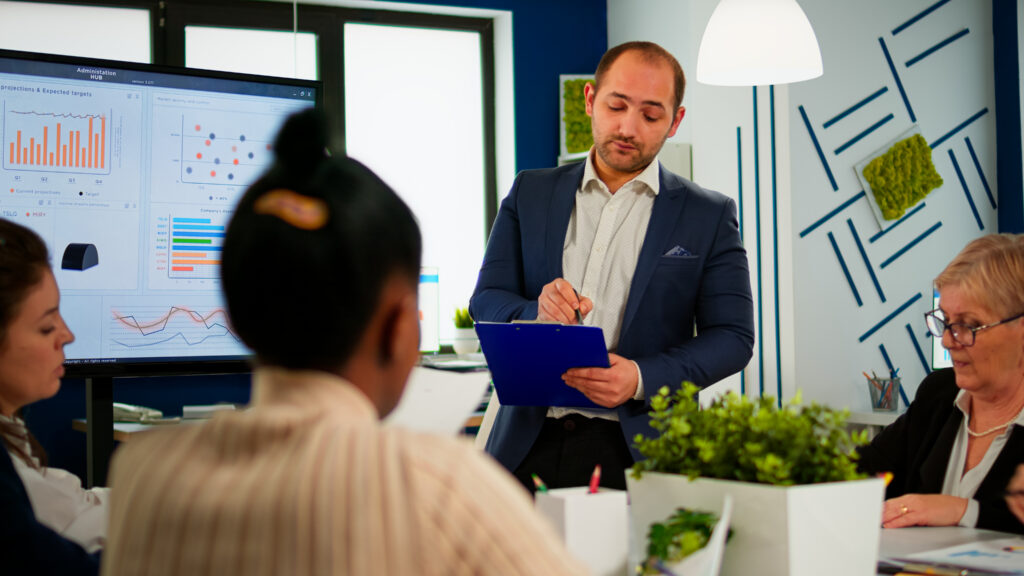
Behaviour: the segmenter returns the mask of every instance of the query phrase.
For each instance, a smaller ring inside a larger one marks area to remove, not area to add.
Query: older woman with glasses
[[[953,368],[931,372],[919,386],[915,399],[906,412],[860,451],[860,466],[865,472],[893,472],[883,511],[883,525],[888,528],[922,525],[934,526],[957,525],[1024,533],[1024,527],[1008,509],[1004,494],[1017,465],[1024,461],[1024,235],[999,234],[982,237],[969,243],[937,277],[933,283],[940,296],[940,307],[924,315],[932,337],[941,338],[953,361]]]

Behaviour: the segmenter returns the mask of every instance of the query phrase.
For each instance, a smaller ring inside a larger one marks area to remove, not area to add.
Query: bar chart
[[[169,240],[170,261],[167,269],[169,279],[218,279],[222,247],[225,234],[225,225],[214,223],[211,218],[191,218],[171,216]]]
[[[110,150],[109,123],[110,111],[91,113],[79,113],[25,109],[5,109],[3,133],[4,168],[11,170],[27,170],[100,175],[110,174]]]

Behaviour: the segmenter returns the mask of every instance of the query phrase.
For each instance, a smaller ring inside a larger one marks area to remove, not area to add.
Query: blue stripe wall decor
[[[864,394],[862,371],[899,369],[909,395],[930,369],[931,339],[926,336],[922,314],[931,308],[931,281],[969,240],[991,231],[1004,201],[995,163],[995,106],[992,100],[992,3],[982,2],[864,0],[851,4],[820,0],[800,0],[818,36],[826,73],[820,78],[788,86],[792,173],[792,220],[795,352],[795,386],[803,390],[804,398],[861,410],[870,409]],[[944,182],[897,218],[887,221],[875,210],[873,192],[855,170],[898,139],[917,131],[931,144],[933,164]],[[837,191],[836,199],[822,191]]]

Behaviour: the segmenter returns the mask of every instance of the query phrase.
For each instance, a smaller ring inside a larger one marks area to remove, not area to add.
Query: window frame
[[[161,19],[164,63],[183,67],[185,62],[185,26],[200,26],[270,30],[290,32],[294,29],[317,34],[318,79],[324,83],[324,109],[338,111],[331,117],[343,151],[345,146],[344,33],[345,23],[374,24],[476,32],[480,36],[483,125],[483,149],[484,239],[486,245],[498,210],[497,184],[494,23],[492,19],[367,8],[338,7],[321,5],[299,4],[295,15],[291,4],[279,2],[239,1],[165,0]],[[127,4],[133,4],[132,0],[122,0]]]

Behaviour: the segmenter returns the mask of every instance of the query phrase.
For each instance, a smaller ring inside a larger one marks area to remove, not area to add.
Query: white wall
[[[922,314],[931,307],[930,280],[969,239],[995,230],[996,217],[981,183],[981,173],[996,197],[991,20],[990,2],[949,2],[895,36],[893,29],[935,3],[931,0],[836,2],[829,0],[799,0],[817,33],[826,69],[822,78],[774,89],[775,107],[768,107],[769,88],[757,89],[759,182],[753,176],[754,89],[709,87],[690,82],[686,103],[696,182],[738,198],[742,183],[744,239],[752,261],[755,299],[760,287],[760,338],[744,377],[748,393],[777,395],[780,386],[785,399],[801,388],[804,398],[861,411],[870,409],[862,371],[886,372],[880,345],[900,372],[911,396],[926,372],[905,325],[910,324],[913,337],[929,359]],[[862,190],[852,166],[912,125],[878,41],[883,37],[926,141],[933,142],[982,109],[989,111],[934,149],[933,159],[946,184],[925,199],[926,207],[874,242],[869,241],[880,230],[863,197],[803,236],[802,232]],[[630,0],[608,0],[610,45],[630,38],[657,41],[675,53],[692,79],[701,33],[717,0],[643,2],[643,15]],[[884,86],[887,92],[825,130],[823,123]],[[831,231],[863,301],[858,307],[827,236]],[[800,113],[804,109],[838,185],[834,191]],[[910,67],[905,62],[965,28],[969,32]],[[981,220],[980,229],[948,155],[953,151]],[[770,117],[774,110],[777,206],[772,201]],[[889,113],[893,118],[842,152],[834,151]],[[880,265],[940,222],[941,226],[882,269]],[[774,274],[778,257],[779,323],[775,320]],[[869,263],[862,258],[847,219],[853,223]],[[893,313],[893,319],[861,341],[870,329]],[[981,170],[976,169],[964,137],[969,137]],[[887,301],[882,302],[872,280],[869,265]],[[756,209],[761,208],[760,244],[756,229]],[[922,295],[898,314],[897,309],[918,294]]]
[[[658,43],[675,56],[682,66],[687,78],[687,86],[683,104],[686,108],[686,115],[673,140],[689,142],[693,145],[693,179],[699,184],[727,195],[738,201],[740,186],[737,170],[737,149],[736,126],[741,124],[746,158],[752,158],[752,102],[750,89],[734,88],[714,88],[698,84],[695,79],[697,54],[703,30],[717,2],[713,0],[644,0],[641,11],[634,0],[608,0],[608,41],[611,46],[634,40],[646,40]],[[741,377],[737,375],[711,387],[701,394],[702,401],[728,389],[741,391]],[[751,247],[755,243],[752,234],[753,210],[744,205],[744,234],[749,256],[754,256]],[[743,186],[745,190],[753,187],[753,169],[744,171]],[[749,383],[752,374],[743,375],[743,383]],[[751,258],[752,269],[756,261]]]
[[[795,264],[797,380],[810,398],[863,411],[871,408],[862,371],[886,372],[883,349],[902,376],[910,399],[927,370],[916,346],[931,360],[922,314],[931,309],[931,280],[970,239],[996,231],[996,213],[985,192],[982,174],[996,198],[994,87],[992,61],[991,2],[958,2],[946,4],[895,35],[897,28],[934,3],[927,0],[894,3],[883,0],[868,0],[855,5],[821,0],[801,1],[821,41],[825,72],[822,78],[791,87],[791,107],[803,106],[839,188],[834,192],[801,117],[794,111],[791,122],[793,159],[801,159],[793,180],[793,259]],[[863,198],[802,238],[799,233],[863,189],[852,166],[914,125],[894,78],[899,77],[923,137],[933,145],[932,159],[945,184],[924,199],[924,208],[872,243],[871,238],[882,230]],[[826,129],[823,123],[883,87],[885,94]],[[832,234],[863,302],[858,306],[827,234]],[[837,148],[891,113],[894,118],[839,154]],[[965,29],[969,32],[918,62],[906,65],[919,55]],[[940,144],[938,139],[986,108],[988,112]],[[895,66],[895,76],[886,61],[880,44],[884,41]],[[954,169],[951,150],[964,177],[966,193]],[[967,199],[970,194],[981,220],[975,219]],[[861,256],[853,231],[860,239],[868,262]],[[872,334],[867,333],[895,313],[894,317]],[[905,248],[903,255],[881,267]],[[972,160],[971,147],[981,169]]]

